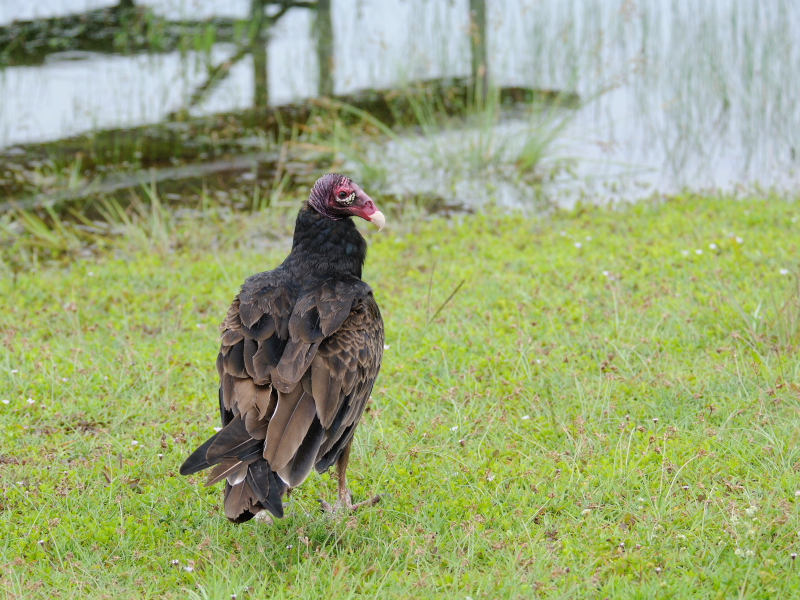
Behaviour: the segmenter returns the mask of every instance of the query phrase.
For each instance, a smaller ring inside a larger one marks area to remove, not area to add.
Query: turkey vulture
[[[248,277],[233,302],[221,326],[221,347],[216,363],[220,378],[219,401],[222,429],[193,452],[180,467],[184,476],[212,467],[206,486],[226,479],[224,509],[228,519],[237,523],[245,522],[264,509],[279,519],[283,514],[282,495],[300,484],[314,467],[321,474],[336,462],[338,481],[338,501],[334,509],[321,500],[325,510],[352,509],[379,502],[380,496],[353,506],[346,485],[346,473],[353,436],[380,369],[384,344],[384,326],[370,286],[360,279],[368,245],[349,217],[358,216],[382,228],[386,220],[367,193],[347,177],[330,173],[318,179],[298,214],[291,252],[278,268]]]

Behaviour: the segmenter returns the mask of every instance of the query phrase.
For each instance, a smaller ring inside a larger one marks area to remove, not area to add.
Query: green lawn
[[[183,458],[217,426],[216,385],[217,326],[245,276],[277,265],[288,249],[284,241],[249,250],[222,243],[135,255],[114,253],[0,279],[0,425],[0,591],[7,598],[383,598],[799,598],[800,580],[792,553],[800,551],[800,402],[799,204],[775,200],[684,198],[617,209],[586,208],[541,219],[495,213],[445,220],[409,219],[370,236],[366,276],[383,310],[389,346],[371,404],[356,437],[349,475],[355,501],[383,492],[385,501],[352,517],[333,519],[320,511],[316,498],[336,495],[333,477],[312,475],[288,500],[285,520],[232,526],[222,515],[220,488],[203,488],[203,474],[184,479],[176,474]],[[267,230],[269,213],[255,215]]]

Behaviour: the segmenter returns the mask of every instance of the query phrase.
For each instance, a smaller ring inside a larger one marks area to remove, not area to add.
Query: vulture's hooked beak
[[[373,200],[359,188],[357,188],[357,196],[359,201],[358,216],[376,225],[379,231],[382,230],[385,225],[386,221],[384,214],[378,210]]]
[[[376,210],[373,214],[369,216],[369,221],[376,225],[379,231],[382,230],[385,225],[386,221],[385,217],[381,211]]]

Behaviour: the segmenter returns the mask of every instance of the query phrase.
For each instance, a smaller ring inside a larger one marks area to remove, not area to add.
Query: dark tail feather
[[[257,497],[260,505],[277,518],[284,518],[282,498],[288,487],[276,474],[265,460],[258,460],[250,465],[248,470],[247,481],[250,487]]]
[[[242,523],[251,519],[259,512],[258,501],[246,479],[234,486],[226,485],[224,506],[226,517],[231,521],[235,523]]]
[[[208,485],[215,483],[226,477],[240,465],[250,461],[245,479],[233,486],[226,482],[225,497],[225,513],[228,519],[236,523],[242,523],[251,519],[263,508],[279,519],[284,516],[282,498],[288,488],[287,484],[271,469],[267,461],[263,459],[264,441],[251,438],[242,419],[238,415],[224,429],[213,436],[193,452],[180,468],[181,475],[189,475],[221,463],[213,473]]]
[[[256,440],[252,438],[246,427],[241,415],[238,415],[218,433],[216,441],[208,448],[207,455],[207,460],[211,465],[223,458],[236,456],[255,445],[263,444],[263,440]]]
[[[219,435],[219,432],[206,441],[191,454],[182,465],[179,471],[181,475],[190,475],[210,467],[211,465],[206,458],[207,451],[216,440]]]
[[[285,467],[280,472],[280,476],[287,481],[289,486],[294,487],[300,484],[309,474],[315,462],[324,440],[325,430],[322,426],[319,420],[315,417],[301,445],[298,449],[293,460]]]
[[[215,466],[210,473],[205,484],[206,487],[212,486],[222,480],[239,473],[247,468],[242,462],[242,461],[232,460],[224,460]]]
[[[258,459],[262,457],[263,453],[263,440],[259,440],[258,443],[240,452],[236,457],[239,460],[243,462],[251,462]]]

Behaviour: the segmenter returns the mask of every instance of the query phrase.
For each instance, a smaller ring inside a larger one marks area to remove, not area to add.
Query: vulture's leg
[[[352,504],[352,495],[346,484],[346,470],[348,465],[352,442],[352,439],[347,445],[338,459],[336,464],[338,483],[338,499],[336,505],[332,508],[325,500],[320,500],[323,509],[327,512],[336,513],[344,509],[348,511],[355,511],[365,506],[372,506],[378,503],[381,498],[380,494],[374,497],[356,504]]]

